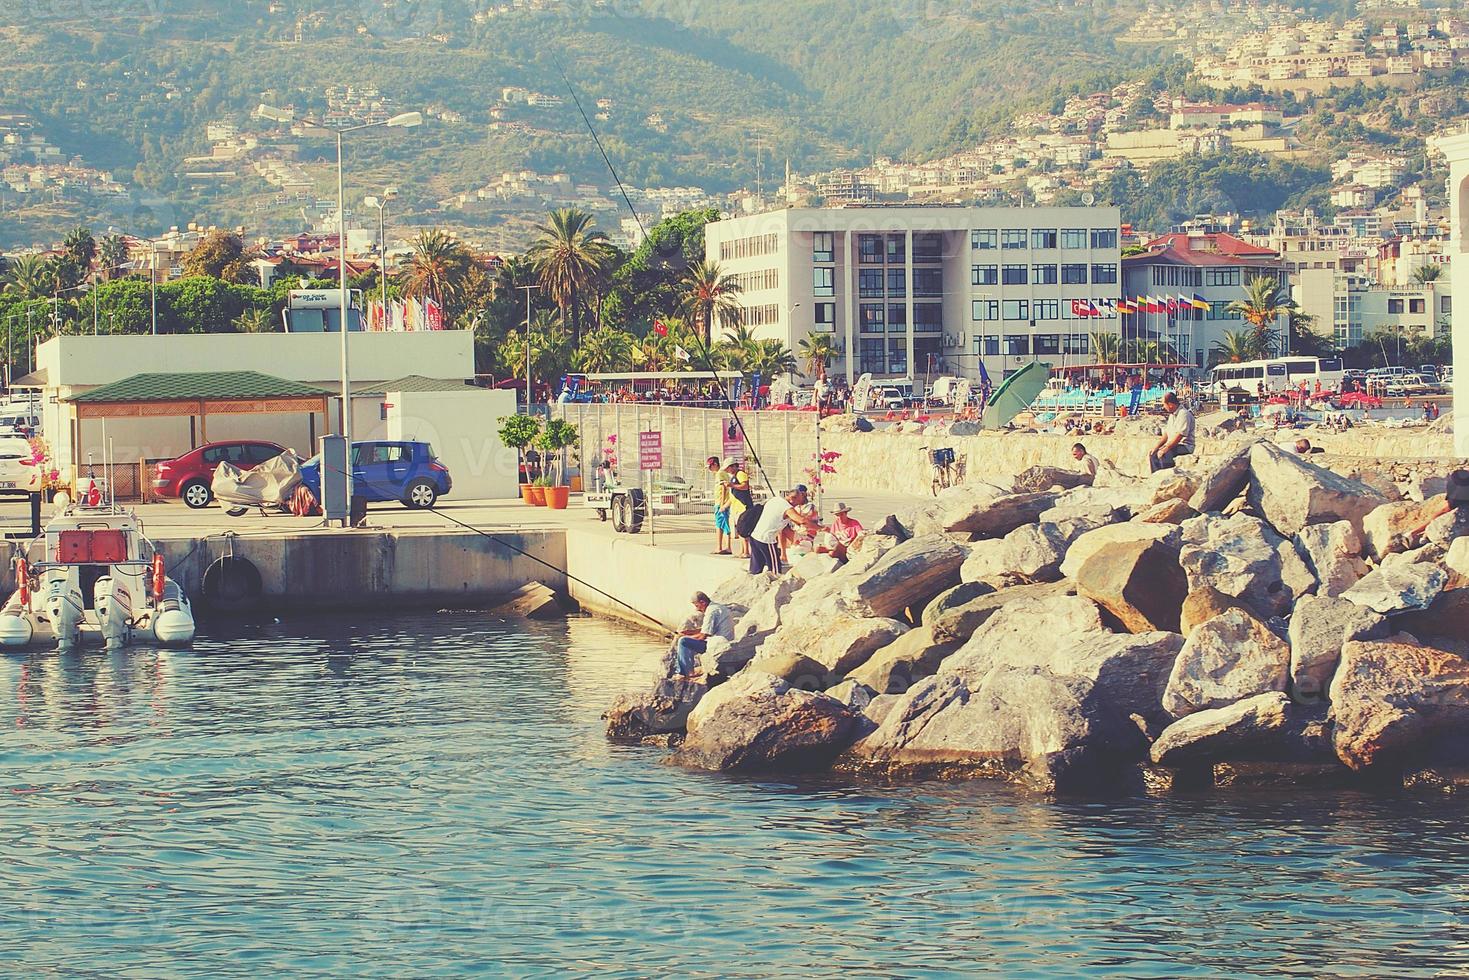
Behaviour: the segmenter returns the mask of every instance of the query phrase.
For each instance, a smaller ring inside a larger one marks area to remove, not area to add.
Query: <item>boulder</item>
[[[1291,539],[1284,539],[1276,546],[1281,569],[1281,581],[1286,591],[1294,598],[1316,593],[1318,586],[1317,578]]]
[[[863,710],[863,714],[868,720],[871,729],[875,730],[885,719],[890,712],[901,700],[900,694],[878,694],[873,697]]]
[[[1308,525],[1347,520],[1359,529],[1368,513],[1385,502],[1385,497],[1362,482],[1342,477],[1270,442],[1258,442],[1251,446],[1249,457],[1250,479],[1247,495],[1250,505],[1281,535],[1289,538]]]
[[[1290,668],[1291,691],[1300,702],[1315,703],[1324,699],[1340,658],[1343,645],[1351,640],[1381,638],[1389,632],[1385,619],[1370,610],[1342,598],[1319,596],[1307,596],[1298,601],[1289,624]]]
[[[1228,610],[1195,628],[1184,644],[1174,665],[1163,698],[1163,706],[1173,717],[1182,717],[1197,711],[1220,707],[1260,693],[1287,690],[1290,648],[1264,624],[1244,610]]]
[[[972,543],[965,561],[960,570],[960,579],[962,584],[970,585],[983,584],[988,580],[1005,574],[1009,571],[1007,565],[1009,549],[1004,539],[987,539]]]
[[[1325,761],[1332,758],[1320,711],[1300,708],[1282,692],[1267,692],[1221,707],[1193,713],[1171,724],[1152,745],[1150,756],[1155,764],[1173,767],[1196,766],[1220,761],[1259,760],[1274,762]]]
[[[1239,599],[1224,594],[1208,585],[1189,592],[1183,603],[1180,614],[1180,632],[1187,638],[1198,625],[1230,609],[1246,609],[1245,605]]]
[[[842,562],[834,556],[827,554],[811,553],[795,562],[791,567],[788,574],[793,579],[805,582],[830,574],[840,567]]]
[[[1186,499],[1168,498],[1153,505],[1143,512],[1139,519],[1144,523],[1165,524],[1181,524],[1183,521],[1197,515]]]
[[[761,673],[776,677],[792,686],[805,690],[821,691],[838,682],[840,678],[819,661],[791,649],[776,649],[767,653],[763,648],[749,663],[745,672]]]
[[[620,695],[603,715],[608,737],[621,740],[636,740],[651,735],[683,731],[690,713],[709,691],[706,681],[664,677],[650,680],[647,684]]]
[[[1180,631],[1180,610],[1188,592],[1188,582],[1179,563],[1177,549],[1161,541],[1154,540],[1111,543],[1092,554],[1081,567],[1076,578],[1078,593],[1106,609],[1131,633],[1158,631],[1175,632]]]
[[[1099,609],[1093,602],[1079,596],[1059,593],[1016,595],[1021,589],[999,591],[995,596],[1006,598],[995,614],[974,630],[958,655],[947,661],[944,669],[982,672],[999,663],[1024,666],[1042,663],[1050,664],[1050,641],[1067,642],[1083,634],[1101,634],[1106,632]],[[1036,642],[1043,636],[1047,638],[1047,643]]]
[[[1245,443],[1201,475],[1197,489],[1189,500],[1190,506],[1198,513],[1218,512],[1247,489],[1250,479],[1250,450],[1252,443]]]
[[[1469,508],[1455,508],[1431,521],[1424,534],[1427,540],[1446,549],[1451,547],[1455,541],[1469,536]]]
[[[1393,624],[1398,630],[1409,633],[1427,642],[1442,645],[1442,641],[1461,642],[1469,638],[1469,589],[1459,588],[1441,592],[1426,609],[1407,612],[1394,617]]]
[[[985,595],[991,594],[996,591],[991,584],[977,582],[964,582],[936,596],[923,610],[921,619],[922,625],[931,626],[935,620],[944,616],[953,610]]]
[[[1437,564],[1424,562],[1398,562],[1381,566],[1367,575],[1342,594],[1342,597],[1384,615],[1428,608],[1448,583],[1448,573]]]
[[[969,555],[960,571],[960,578],[967,583],[977,583],[984,579],[1012,572],[1032,582],[1054,581],[1060,578],[1059,568],[1068,544],[1068,532],[1057,524],[1039,523],[1018,528],[999,540],[981,540],[970,547]]]
[[[715,770],[794,770],[817,768],[827,765],[858,736],[860,713],[828,694],[795,689],[777,677],[747,670],[731,681],[710,691],[688,717],[686,737],[673,759],[681,764]]]
[[[1445,498],[1441,496],[1423,502],[1403,501],[1385,503],[1375,508],[1364,517],[1362,538],[1368,555],[1380,562],[1388,555],[1406,551],[1415,545],[1414,539],[1444,510]]]
[[[925,616],[925,623],[931,629],[936,642],[967,641],[991,616],[1009,603],[1071,594],[1072,588],[1067,582],[1017,585],[974,597],[966,602],[951,605],[931,617]]]
[[[1458,588],[1469,587],[1469,538],[1459,538],[1452,542],[1448,548],[1443,563],[1449,572],[1453,580],[1453,585]]]
[[[1148,503],[1153,506],[1170,501],[1176,500],[1187,503],[1198,490],[1203,476],[1180,468],[1168,469],[1151,475],[1152,493]]]
[[[997,494],[987,488],[981,490],[967,485],[940,492],[938,499],[942,514],[942,530],[949,532],[962,532],[982,537],[1002,537],[1018,527],[1036,521],[1041,513],[1053,506],[1056,495],[1046,492],[1011,494]]]
[[[856,711],[863,712],[876,694],[871,689],[854,680],[848,679],[829,689],[825,693]]]
[[[1023,471],[1015,477],[1011,488],[1013,493],[1031,493],[1045,491],[1055,488],[1069,489],[1089,485],[1090,479],[1086,474],[1073,470],[1041,465],[1035,465]]]
[[[1181,539],[1180,527],[1175,525],[1147,524],[1139,522],[1129,522],[1101,527],[1080,535],[1069,547],[1060,569],[1064,577],[1074,580],[1088,558],[1103,547],[1112,543],[1139,541],[1161,541],[1176,547]]]
[[[938,640],[931,626],[922,626],[909,631],[870,656],[867,661],[850,672],[848,679],[853,680],[879,693],[890,694],[906,693],[917,681],[936,672],[943,660],[959,649],[961,644],[956,640]]]
[[[941,535],[928,535],[908,540],[889,551],[871,568],[856,576],[841,594],[855,610],[872,617],[897,617],[910,608],[920,609],[939,593],[959,583],[960,569],[968,553],[968,549]]]
[[[795,622],[787,622],[764,642],[752,665],[793,654],[809,658],[822,666],[829,674],[841,677],[862,664],[875,652],[891,643],[908,630],[903,624],[890,619],[857,617],[838,612],[830,616],[812,615]]]
[[[1289,609],[1295,597],[1285,581],[1282,565],[1283,540],[1259,519],[1241,513],[1227,518],[1206,514],[1185,522],[1181,527],[1180,563],[1186,573],[1190,592],[1211,587],[1226,595],[1236,597],[1259,616],[1268,619],[1282,614]],[[1296,564],[1304,572],[1304,562],[1297,557]]]
[[[1382,640],[1346,642],[1330,691],[1334,749],[1342,762],[1355,770],[1383,764],[1401,764],[1415,761],[1415,748],[1431,748],[1434,741],[1443,735],[1460,735],[1469,729],[1469,662],[1456,653],[1421,645],[1412,635],[1397,634]]]
[[[1145,489],[1135,488],[1104,488],[1088,487],[1069,491],[1058,496],[1053,504],[1039,515],[1038,521],[1060,524],[1080,521],[1092,528],[1128,520],[1135,506],[1140,509],[1148,504]]]
[[[1296,550],[1317,580],[1317,595],[1337,597],[1368,573],[1368,566],[1361,556],[1363,546],[1361,538],[1352,523],[1344,520],[1333,523],[1315,524],[1302,529],[1295,537]]]

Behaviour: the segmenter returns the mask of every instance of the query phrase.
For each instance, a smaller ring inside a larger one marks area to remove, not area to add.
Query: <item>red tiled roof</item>
[[[1145,251],[1122,259],[1125,264],[1146,264],[1161,261],[1173,264],[1203,266],[1248,264],[1253,265],[1271,265],[1279,261],[1278,253],[1270,249],[1253,245],[1226,233],[1194,234],[1173,233],[1151,240],[1145,247]]]

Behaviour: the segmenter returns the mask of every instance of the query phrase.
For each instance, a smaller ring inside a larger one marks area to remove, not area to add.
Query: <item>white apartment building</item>
[[[1356,346],[1377,333],[1399,331],[1405,336],[1431,337],[1445,335],[1451,323],[1452,289],[1447,279],[1425,284],[1389,286],[1374,282],[1363,276],[1346,274],[1328,269],[1306,269],[1295,274],[1291,295],[1302,311],[1315,318],[1313,329],[1330,338],[1341,348]]]
[[[791,208],[718,221],[705,227],[706,257],[740,279],[744,322],[758,337],[779,339],[796,352],[801,341],[814,334],[832,334],[842,355],[830,370],[851,380],[864,373],[887,379],[945,373],[979,379],[982,369],[994,383],[1034,358],[1058,364],[1091,361],[1090,334],[1118,332],[1116,302],[1121,293],[1118,207],[987,208],[951,206],[876,205],[833,208]]]

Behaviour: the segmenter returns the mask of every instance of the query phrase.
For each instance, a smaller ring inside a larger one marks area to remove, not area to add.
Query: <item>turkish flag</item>
[[[660,320],[655,320],[654,327],[654,331],[657,336],[664,337],[668,336],[668,329],[664,323]]]

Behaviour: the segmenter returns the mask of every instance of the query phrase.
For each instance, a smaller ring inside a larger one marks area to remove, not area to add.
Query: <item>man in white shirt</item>
[[[806,487],[802,485],[785,495],[773,497],[765,503],[760,517],[750,537],[750,574],[755,575],[767,570],[777,575],[781,572],[781,536],[786,529],[796,523],[806,524],[808,520],[806,515],[800,510],[808,501]]]
[[[706,651],[708,638],[716,636],[733,642],[734,632],[732,617],[727,607],[721,604],[713,603],[704,591],[694,593],[692,604],[702,617],[701,625],[697,629],[683,632],[675,642],[676,665],[675,672],[678,676],[689,677],[693,675],[696,655]]]
[[[1174,467],[1177,456],[1192,455],[1195,445],[1195,420],[1193,414],[1182,406],[1176,393],[1171,391],[1164,395],[1163,404],[1169,415],[1162,435],[1149,454],[1150,473]]]
[[[1072,456],[1080,465],[1081,470],[1087,479],[1087,483],[1091,484],[1095,479],[1099,468],[1099,460],[1087,451],[1085,445],[1078,442],[1072,446]]]

